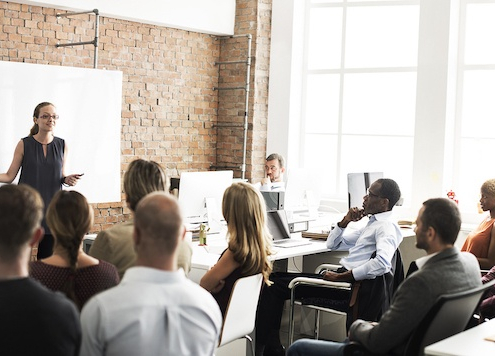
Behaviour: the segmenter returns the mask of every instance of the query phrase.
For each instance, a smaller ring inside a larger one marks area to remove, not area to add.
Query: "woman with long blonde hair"
[[[239,182],[231,185],[224,193],[222,204],[222,211],[227,224],[227,231],[228,247],[222,254],[217,263],[201,278],[200,285],[212,293],[219,305],[223,315],[225,315],[227,304],[235,281],[242,277],[262,273],[266,285],[271,284],[269,277],[273,266],[270,261],[272,237],[268,230],[266,209],[264,200],[259,191],[249,183]]]

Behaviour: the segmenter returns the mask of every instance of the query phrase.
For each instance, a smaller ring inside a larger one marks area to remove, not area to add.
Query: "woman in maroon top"
[[[97,293],[119,284],[118,272],[113,265],[89,256],[82,250],[82,241],[84,236],[90,229],[93,223],[93,211],[84,196],[75,191],[62,191],[55,194],[47,210],[46,219],[54,237],[54,246],[53,255],[40,261],[30,263],[30,275],[52,290],[61,291],[81,309],[88,299]]]

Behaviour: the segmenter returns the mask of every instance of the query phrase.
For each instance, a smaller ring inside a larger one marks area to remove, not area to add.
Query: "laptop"
[[[285,248],[301,246],[310,244],[311,242],[306,240],[300,239],[292,239],[290,233],[289,226],[285,210],[275,210],[267,212],[268,224],[268,228],[273,237],[273,245],[276,247],[280,247]]]

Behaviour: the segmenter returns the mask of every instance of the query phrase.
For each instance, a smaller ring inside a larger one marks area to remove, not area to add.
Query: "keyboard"
[[[286,238],[288,239],[277,240],[273,241],[273,245],[276,247],[286,248],[302,246],[311,244],[311,242],[306,240],[296,239],[292,239]]]

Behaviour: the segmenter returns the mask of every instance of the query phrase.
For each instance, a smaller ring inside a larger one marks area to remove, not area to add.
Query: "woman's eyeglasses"
[[[46,120],[47,120],[51,118],[54,120],[58,120],[59,119],[59,115],[53,115],[45,114],[41,116],[38,117],[43,119]]]

